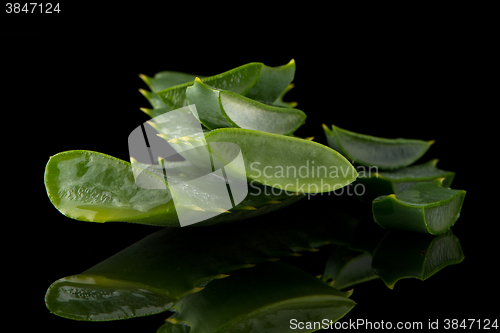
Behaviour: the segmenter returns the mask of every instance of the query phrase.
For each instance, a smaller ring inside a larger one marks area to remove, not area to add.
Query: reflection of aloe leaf
[[[244,128],[279,134],[291,134],[304,123],[306,116],[303,112],[297,109],[280,107],[264,104],[230,91],[215,89],[208,86],[197,78],[192,86],[187,88],[187,97],[190,104],[195,104],[197,108],[200,121],[204,126],[210,129],[229,127]]]
[[[365,191],[361,198],[366,201],[371,201],[379,196],[403,192],[418,182],[429,181],[439,178],[445,178],[442,186],[447,187],[451,186],[455,173],[454,172],[441,170],[436,167],[438,160],[435,159],[428,162],[399,169],[387,171],[381,171],[375,172],[370,169],[370,172],[360,172],[356,182],[364,185]]]
[[[310,221],[306,224],[300,222],[278,221],[273,223],[252,220],[251,223],[238,223],[206,228],[165,228],[132,245],[80,274],[63,278],[53,283],[49,288],[46,295],[46,304],[50,311],[60,316],[78,320],[113,320],[153,314],[165,311],[174,303],[187,294],[199,291],[214,279],[226,278],[233,271],[266,261],[271,261],[283,256],[292,256],[298,251],[309,251],[317,247],[331,243],[345,243],[346,236],[336,231],[346,229],[342,224],[351,222],[342,220],[322,222]]]
[[[378,276],[372,272],[371,262],[372,256],[368,253],[366,253],[350,250],[345,246],[339,246],[331,254],[326,264],[322,279],[337,289],[341,290],[356,284],[372,280],[378,278]]]
[[[373,201],[372,206],[373,216],[375,221],[384,228],[389,229],[398,229],[425,233],[436,234],[442,233],[449,229],[456,221],[459,216],[466,192],[463,190],[454,190],[440,186],[442,185],[443,177],[430,182],[417,183],[407,190],[401,193],[378,197]]]
[[[272,103],[277,100],[287,88],[293,78],[295,71],[295,63],[293,60],[284,66],[274,67],[268,67],[261,63],[251,63],[241,66],[220,74],[204,78],[203,82],[215,88],[219,89],[228,90],[262,102]],[[192,81],[169,87],[161,91],[155,90],[155,91],[160,100],[164,103],[163,107],[165,111],[179,108],[186,105],[186,88],[194,84]],[[147,78],[143,77],[147,83]],[[152,103],[156,107],[156,102]],[[156,99],[156,97],[151,98]]]
[[[392,289],[398,280],[404,278],[417,278],[421,280],[425,280],[448,265],[460,263],[464,257],[458,238],[450,231],[438,236],[427,235],[401,231],[389,231],[378,246],[374,253],[372,263],[372,268],[375,273],[380,276],[387,286]]]
[[[331,129],[324,125],[323,126],[329,146],[337,150],[349,159],[357,163],[367,166],[376,166],[382,169],[395,169],[407,166],[413,163],[421,157],[428,149],[434,141],[426,141],[410,139],[390,139],[375,137],[368,135],[356,133],[342,129],[333,125]]]
[[[304,323],[318,322],[327,326],[341,318],[354,307],[355,302],[346,297],[346,293],[341,292],[297,268],[281,263],[266,263],[247,270],[235,272],[230,278],[213,282],[201,292],[186,296],[171,309],[178,312],[177,316],[169,318],[167,323],[157,331],[163,333],[170,333],[177,332],[173,324],[184,324],[190,326],[190,333],[199,333],[260,332],[279,333],[295,323],[299,327],[299,322],[305,327]],[[313,332],[326,326],[302,329],[299,332]]]

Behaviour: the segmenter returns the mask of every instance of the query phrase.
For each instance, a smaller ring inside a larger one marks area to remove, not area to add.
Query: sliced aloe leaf
[[[95,222],[109,222],[116,221],[165,226],[180,226],[176,208],[172,199],[172,194],[161,173],[156,173],[151,169],[146,170],[136,161],[132,164],[105,154],[89,151],[78,150],[63,152],[52,156],[47,163],[45,171],[45,184],[48,196],[53,205],[64,215],[77,220]],[[287,206],[305,197],[292,192],[276,191],[260,184],[248,184],[248,194],[243,201],[228,211],[213,211],[220,214],[201,222],[195,225],[207,225],[240,220],[265,214]],[[171,162],[167,164],[170,173],[180,170],[178,176],[189,173],[189,166],[182,162]],[[148,183],[146,188],[138,185],[133,173],[142,172],[141,182]],[[195,188],[191,188],[191,192],[187,193],[183,199],[188,199],[189,195],[200,198],[201,193]],[[186,201],[185,209],[197,210],[199,207],[190,207]]]
[[[258,220],[205,228],[163,228],[85,271],[79,274],[57,280],[48,288],[45,298],[48,309],[56,315],[77,320],[93,321],[122,319],[153,314],[166,311],[176,302],[189,293],[198,292],[214,279],[226,278],[231,272],[267,261],[274,261],[277,257],[292,256],[301,251],[312,251],[317,247],[332,243],[343,244],[345,236],[339,232],[344,222],[341,218],[332,223],[328,221],[310,221],[306,224],[299,222],[276,220],[272,222]]]
[[[297,106],[297,102],[286,102],[282,99],[284,99],[286,94],[294,87],[294,84],[292,83],[287,86],[287,87],[274,102],[273,105],[278,106],[289,108],[293,108]]]
[[[367,201],[371,201],[379,196],[399,193],[405,191],[418,182],[431,181],[438,178],[444,178],[442,187],[450,187],[456,172],[441,170],[436,167],[438,160],[434,159],[425,163],[388,171],[380,171],[369,169],[366,171],[360,171],[356,182],[363,185],[365,190],[361,198]]]
[[[401,193],[378,197],[372,202],[372,209],[374,220],[382,227],[388,229],[398,229],[433,234],[433,235],[442,233],[448,230],[456,221],[459,217],[466,191],[462,190],[453,190],[449,188],[445,188],[441,186],[443,179],[442,177],[431,182],[424,182],[415,184],[409,189]]]
[[[276,67],[268,67],[261,63],[250,63],[217,75],[208,77],[203,80],[204,83],[218,89],[228,90],[262,102],[272,103],[278,99],[293,79],[295,71],[295,63],[293,59],[287,65]],[[192,81],[174,86],[157,92],[159,97],[171,110],[186,106],[186,88],[195,82]]]
[[[322,125],[327,139],[328,145],[334,149],[340,152],[350,160],[362,165],[369,166],[376,166],[382,169],[395,169],[407,166],[415,162],[427,151],[434,141],[426,141],[411,139],[393,139],[381,138],[368,135],[355,133],[333,125],[331,130],[326,125]]]
[[[347,185],[355,180],[357,176],[357,172],[347,159],[333,149],[309,140],[252,130],[235,128],[214,129],[205,136],[207,143],[216,142],[227,142],[236,144],[241,150],[245,164],[245,170],[234,170],[242,174],[246,174],[247,179],[286,191],[305,193],[317,193],[333,191]],[[229,161],[234,152],[226,151],[227,157],[221,152],[215,154],[220,161],[224,162]]]
[[[372,268],[374,273],[381,277],[385,284],[392,289],[397,281],[403,278],[417,278],[423,281],[439,271],[448,265],[457,264],[463,261],[464,255],[457,237],[452,234],[451,230],[438,236],[419,234],[394,230],[388,232],[382,240],[374,253],[372,261]]]
[[[303,112],[297,109],[273,106],[261,103],[249,98],[230,91],[215,89],[210,87],[197,78],[192,86],[187,87],[187,97],[190,104],[195,104],[197,109],[200,121],[206,128],[213,129],[227,127],[233,127],[250,129],[279,134],[291,134],[296,130],[304,123],[306,116]]]
[[[378,275],[374,274],[371,266],[372,256],[368,253],[351,250],[346,246],[338,246],[332,253],[328,259],[321,279],[337,289],[341,290],[363,282],[369,281],[378,278]]]
[[[136,184],[134,177],[134,168],[130,163],[98,152],[76,150],[72,151],[62,152],[50,157],[45,170],[45,184],[48,196],[53,205],[63,214],[76,220],[98,222],[116,221],[131,222],[158,225],[178,225],[176,212],[171,195],[163,179],[145,171],[143,181],[151,184],[150,189],[146,189]]]
[[[228,279],[213,282],[200,293],[188,295],[175,305],[173,309],[179,314],[174,317],[170,317],[165,325],[157,332],[172,333],[171,324],[182,324],[190,326],[190,333],[201,333],[258,332],[278,333],[286,331],[295,323],[299,332],[313,332],[326,326],[313,327],[311,322],[323,323],[327,326],[331,323],[340,319],[354,307],[355,302],[348,298],[346,293],[341,292],[299,269],[282,263],[275,262],[262,264],[250,269],[236,272]]]

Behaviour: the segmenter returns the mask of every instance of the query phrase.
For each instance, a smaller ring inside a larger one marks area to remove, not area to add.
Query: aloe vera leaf
[[[457,264],[463,261],[464,255],[458,239],[450,230],[440,235],[436,236],[393,230],[386,234],[375,251],[372,260],[372,266],[373,272],[379,276],[389,288],[393,289],[396,282],[403,278],[417,278],[423,281],[439,271],[448,265]]]
[[[374,274],[371,266],[372,256],[368,253],[361,252],[349,249],[348,247],[344,245],[336,248],[332,253],[328,259],[321,279],[338,290],[342,290],[353,285],[379,278],[378,275]]]
[[[297,268],[283,263],[275,262],[262,264],[250,269],[237,271],[229,279],[214,281],[199,293],[186,296],[171,309],[179,314],[168,319],[168,323],[157,332],[172,332],[170,323],[187,325],[191,327],[190,333],[201,333],[258,332],[278,333],[289,330],[292,318],[304,323],[304,329],[299,329],[298,332],[313,332],[325,327],[323,326],[309,327],[305,322],[322,322],[326,318],[326,325],[335,322],[344,316],[355,306],[355,302],[348,298],[345,293],[339,291],[329,286],[320,280]]]
[[[362,196],[362,199],[371,201],[379,196],[403,192],[418,182],[429,181],[439,178],[444,178],[442,186],[446,187],[450,187],[456,172],[441,170],[436,167],[438,160],[434,159],[424,163],[394,170],[380,171],[375,170],[373,173],[371,168],[368,172],[360,171],[356,183],[363,184],[365,191]]]
[[[206,78],[203,76],[195,75],[187,73],[175,71],[163,71],[155,74],[154,77],[150,77],[141,73],[140,77],[148,86],[152,92],[156,92],[184,83],[193,81],[197,77],[202,78]]]
[[[131,222],[160,225],[178,224],[176,214],[171,195],[163,179],[145,171],[143,180],[150,183],[152,189],[145,189],[136,184],[133,173],[135,168],[127,162],[104,154],[90,151],[76,150],[59,153],[51,157],[46,166],[44,180],[48,196],[53,205],[63,214],[76,220],[97,222],[116,221]]]
[[[122,319],[153,314],[169,310],[171,305],[189,293],[198,292],[214,279],[226,278],[233,271],[285,256],[292,256],[301,251],[311,251],[317,247],[332,243],[343,244],[345,235],[337,233],[344,221],[340,219],[335,221],[312,220],[307,223],[277,220],[271,222],[258,220],[205,228],[163,228],[83,272],[57,280],[48,288],[45,298],[48,309],[56,315],[77,320],[93,321]]]
[[[401,193],[378,197],[372,202],[372,211],[374,219],[379,225],[386,229],[398,229],[425,233],[429,233],[434,235],[442,233],[448,230],[456,221],[460,214],[466,191],[462,190],[453,190],[449,188],[445,188],[440,185],[444,179],[440,178],[430,182],[424,182],[415,184],[409,189]]]
[[[293,79],[295,71],[295,63],[293,59],[288,64],[277,67],[268,67],[261,63],[250,63],[233,69],[217,75],[208,77],[203,80],[204,83],[218,89],[228,90],[262,102],[273,103],[287,87]],[[186,83],[174,86],[158,92],[157,93],[161,100],[172,110],[182,107],[186,105],[186,88],[195,82],[191,81]]]
[[[292,83],[290,83],[280,95],[273,103],[273,105],[278,106],[289,108],[293,108],[297,106],[298,105],[297,102],[286,102],[282,99],[284,99],[286,94],[293,88],[294,88],[294,84]]]
[[[224,128],[211,131],[205,136],[207,143],[216,142],[225,142],[234,143],[240,147],[245,163],[245,170],[234,170],[242,174],[246,174],[247,179],[289,192],[312,193],[330,192],[347,185],[355,180],[357,176],[357,170],[342,155],[330,148],[315,142],[298,138],[252,130],[235,128]],[[231,159],[223,155],[224,152],[218,152],[217,157],[222,163]],[[233,156],[233,152],[228,151],[226,156]]]
[[[229,91],[211,88],[197,78],[192,86],[188,87],[186,91],[188,102],[196,105],[201,124],[210,129],[214,129],[224,127],[233,127],[250,129],[279,134],[291,134],[296,130],[304,123],[306,116],[303,112],[297,109],[273,106],[261,103],[247,97]]]
[[[55,155],[50,158],[46,166],[44,179],[47,193],[52,204],[64,215],[77,220],[95,222],[109,222],[116,221],[163,226],[180,226],[178,216],[167,184],[161,174],[156,174],[143,169],[141,163],[133,165],[125,161],[97,152],[77,150],[64,152]],[[199,226],[240,220],[265,214],[287,206],[305,197],[294,193],[277,192],[257,184],[248,184],[249,192],[243,201],[230,210],[231,214],[222,213],[199,223]],[[153,186],[147,189],[137,185],[134,176],[138,170],[145,175],[144,181],[152,182]],[[199,197],[200,193],[192,188],[192,195]],[[187,173],[186,167],[181,163],[180,169]]]
[[[413,139],[391,139],[376,137],[368,135],[356,133],[334,126],[330,129],[324,124],[323,127],[327,140],[329,146],[340,152],[350,160],[362,165],[369,166],[375,166],[384,169],[398,169],[410,165],[419,159],[435,141],[425,141]]]

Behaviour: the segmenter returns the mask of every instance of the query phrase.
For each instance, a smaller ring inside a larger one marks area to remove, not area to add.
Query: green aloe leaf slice
[[[381,241],[374,253],[372,261],[372,268],[374,273],[381,277],[385,284],[392,289],[397,281],[403,278],[417,278],[423,281],[439,271],[448,265],[457,264],[463,261],[464,255],[458,239],[450,230],[440,235],[436,236],[394,230],[388,232]]]
[[[252,130],[235,128],[224,128],[211,131],[205,137],[207,143],[220,142],[227,142],[236,144],[241,150],[245,164],[245,170],[234,170],[245,175],[250,182],[254,181],[263,184],[285,191],[304,193],[317,193],[333,191],[347,185],[355,180],[357,176],[357,172],[347,159],[333,149],[309,140]],[[216,155],[219,160],[227,163],[235,153],[231,151],[224,152],[218,151]]]
[[[352,250],[345,246],[338,246],[332,253],[328,259],[325,268],[322,279],[329,284],[339,290],[342,290],[353,285],[372,280],[378,278],[378,276],[372,272],[371,262],[373,257],[368,253]]]
[[[174,86],[195,80],[195,77],[204,78],[204,76],[195,75],[187,73],[180,72],[174,71],[163,71],[155,74],[154,77],[150,77],[141,73],[140,77],[148,86],[152,92],[156,92],[167,89]]]
[[[350,160],[362,165],[369,166],[375,166],[384,169],[395,169],[407,166],[415,162],[427,151],[434,141],[426,141],[411,139],[389,139],[351,132],[333,125],[331,129],[324,125],[323,126],[324,131],[327,138],[328,145],[334,149],[340,152]]]
[[[300,221],[294,222],[277,219],[273,221],[249,220],[245,222],[201,228],[163,228],[81,273],[57,280],[48,288],[45,298],[48,309],[56,315],[72,319],[90,321],[114,320],[149,315],[166,311],[176,302],[187,294],[200,291],[214,279],[227,278],[231,272],[285,256],[293,256],[300,251],[312,251],[317,247],[332,243],[345,244],[346,236],[342,231],[349,222],[338,218],[333,224],[329,221],[308,221],[307,225]]]
[[[346,293],[341,292],[329,286],[322,281],[295,267],[281,263],[276,262],[263,264],[247,270],[235,272],[230,279],[215,281],[208,286],[200,293],[188,295],[175,305],[173,309],[178,312],[177,316],[169,318],[167,323],[157,331],[164,333],[173,333],[172,324],[184,324],[190,326],[190,333],[227,333],[234,332],[249,333],[260,332],[277,333],[285,331],[295,324],[298,332],[313,332],[325,327],[341,318],[354,307],[355,302],[346,297]],[[314,326],[314,321],[323,324]]]
[[[165,226],[179,226],[177,212],[172,199],[172,195],[164,179],[161,175],[145,170],[137,163],[132,164],[105,154],[91,151],[76,150],[59,153],[50,158],[45,169],[45,186],[50,200],[57,209],[66,216],[77,220],[95,222],[107,222],[116,221]],[[234,221],[257,216],[271,212],[298,201],[305,196],[283,191],[274,191],[266,186],[259,184],[248,184],[248,194],[243,201],[228,211],[201,222],[196,225],[207,225]],[[147,189],[137,185],[134,176],[136,171],[141,171],[149,183],[154,185]],[[192,188],[186,199],[191,195],[200,198],[200,193],[196,188]],[[178,169],[188,172],[188,167],[181,162]],[[185,208],[197,210],[199,207],[190,207],[187,202]]]
[[[187,87],[187,97],[190,104],[195,104],[197,109],[200,122],[209,129],[213,129],[227,127],[233,127],[250,129],[279,134],[291,134],[296,130],[304,123],[306,116],[303,112],[297,109],[278,107],[261,103],[249,98],[230,91],[211,88],[197,78],[192,86]]]
[[[212,87],[219,89],[228,90],[262,102],[272,103],[278,99],[293,79],[295,71],[295,63],[293,59],[288,64],[277,67],[268,67],[261,63],[250,63],[233,69],[217,75],[205,78],[204,82]],[[195,82],[191,81],[156,92],[159,97],[171,110],[186,106],[186,88]]]
[[[443,177],[430,182],[417,183],[407,190],[401,193],[378,197],[372,202],[372,209],[374,220],[382,227],[388,229],[397,229],[434,234],[439,234],[445,232],[455,223],[459,216],[466,192],[463,190],[454,190],[440,186],[442,185]]]
[[[414,165],[399,169],[394,170],[380,171],[371,168],[367,171],[363,170],[359,172],[359,176],[356,182],[363,185],[365,190],[361,198],[367,201],[371,201],[379,196],[403,192],[418,182],[431,181],[438,178],[444,178],[442,186],[446,187],[450,187],[456,172],[441,170],[436,167],[438,160],[434,159],[425,163]]]

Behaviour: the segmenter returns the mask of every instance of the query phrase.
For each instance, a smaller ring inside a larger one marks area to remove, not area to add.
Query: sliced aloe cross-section
[[[190,326],[189,333],[231,333],[235,332],[248,333],[258,332],[279,333],[291,330],[299,332],[313,332],[326,327],[340,319],[354,307],[355,302],[349,299],[346,293],[341,292],[299,269],[279,262],[261,264],[247,270],[235,272],[229,279],[214,281],[201,292],[186,296],[172,308],[179,314],[170,318],[157,332],[166,333],[177,332],[172,324],[182,324]]]
[[[372,209],[374,220],[382,227],[388,229],[397,229],[434,234],[439,234],[448,230],[456,221],[460,215],[460,213],[466,192],[463,190],[454,190],[440,186],[442,185],[443,177],[430,182],[417,183],[404,192],[379,197],[374,200],[372,204]]]
[[[210,87],[197,78],[192,86],[187,87],[187,96],[189,104],[195,104],[197,109],[200,121],[206,128],[213,129],[224,127],[236,127],[256,130],[279,134],[290,134],[303,124],[306,116],[303,112],[297,109],[280,107],[261,103],[252,99],[227,90],[215,89]]]
[[[444,178],[442,186],[450,187],[456,172],[441,170],[436,167],[438,160],[434,159],[424,163],[394,170],[378,170],[370,168],[366,171],[361,170],[356,182],[363,185],[365,190],[361,198],[370,201],[379,196],[403,192],[419,182],[430,181],[439,178]]]
[[[439,271],[448,265],[457,264],[463,261],[464,255],[458,239],[450,230],[440,235],[436,236],[392,230],[385,235],[376,249],[373,256],[372,263],[372,268],[374,273],[381,277],[385,284],[392,289],[397,281],[403,278],[417,278],[421,280],[425,280]]]
[[[434,141],[425,141],[413,139],[392,139],[376,137],[368,135],[356,133],[334,126],[330,129],[324,124],[323,127],[327,140],[329,146],[340,152],[350,160],[362,165],[369,166],[375,166],[384,169],[395,169],[407,166],[415,162],[427,151]]]

